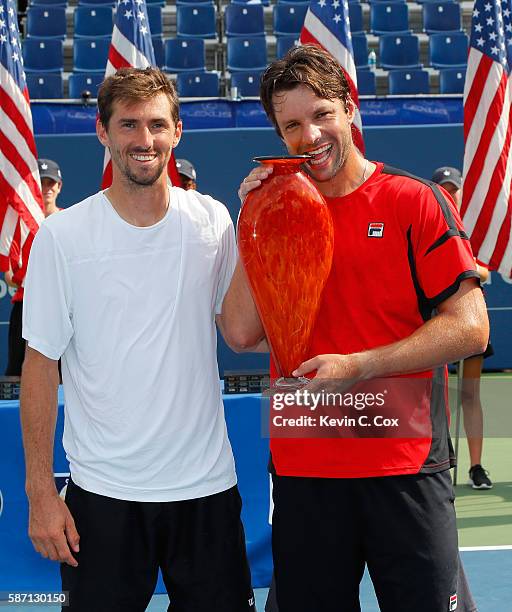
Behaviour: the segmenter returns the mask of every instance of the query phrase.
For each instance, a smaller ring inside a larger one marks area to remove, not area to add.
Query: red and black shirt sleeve
[[[416,216],[411,225],[409,237],[417,280],[421,289],[433,309],[456,292],[463,280],[470,278],[479,278],[469,240],[465,232],[458,212],[452,200],[444,190],[435,184],[425,184],[421,190],[418,205],[415,209]]]

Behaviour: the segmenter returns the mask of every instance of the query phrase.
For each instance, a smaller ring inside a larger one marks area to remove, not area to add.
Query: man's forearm
[[[443,310],[408,337],[398,342],[371,350],[360,354],[363,378],[373,378],[402,373],[410,373],[419,372],[459,360],[484,351],[489,337],[489,327],[484,301],[480,290],[476,289],[464,295],[454,309]]]
[[[20,398],[20,409],[26,467],[26,488],[28,496],[42,492],[48,492],[55,488],[53,473],[53,455],[55,428],[57,413],[58,369],[57,362],[48,359],[28,347],[23,369]]]
[[[223,332],[227,343],[234,350],[240,352],[253,350],[261,343],[265,336],[264,330],[248,285],[244,270],[239,259],[235,269],[230,286],[223,302],[222,311]]]
[[[347,380],[355,381],[424,371],[483,352],[489,337],[489,327],[485,303],[480,289],[473,285],[473,281],[464,281],[456,295],[441,304],[437,315],[425,323],[409,336],[399,341],[362,352],[350,354],[323,354],[306,361],[293,372],[294,376],[300,376],[316,371],[316,378]]]

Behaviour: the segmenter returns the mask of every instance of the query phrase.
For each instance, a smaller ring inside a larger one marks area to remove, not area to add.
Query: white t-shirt
[[[211,197],[173,187],[170,191],[170,206],[164,218],[151,227],[135,227],[120,218],[102,191],[44,221],[33,242],[26,280],[23,317],[23,336],[31,347],[53,360],[61,357],[65,400],[64,444],[74,482],[85,490],[115,498],[138,501],[170,501],[202,497],[228,489],[236,483],[233,456],[227,436],[216,357],[215,314],[219,312],[237,260],[233,226],[227,209]]]

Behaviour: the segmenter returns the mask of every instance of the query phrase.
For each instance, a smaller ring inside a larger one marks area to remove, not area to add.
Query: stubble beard
[[[126,182],[133,187],[149,187],[156,183],[161,176],[168,163],[168,158],[163,160],[158,166],[152,174],[140,176],[131,171],[128,163],[123,163],[122,159],[118,151],[111,150],[112,162],[116,164]]]
[[[328,176],[324,178],[319,178],[315,175],[315,171],[307,164],[303,164],[303,168],[306,174],[314,181],[318,183],[325,183],[330,181],[336,176],[346,163],[349,154],[351,139],[344,136],[341,145],[341,149],[337,144],[333,144],[331,151],[331,155],[334,155],[332,166],[332,169]]]

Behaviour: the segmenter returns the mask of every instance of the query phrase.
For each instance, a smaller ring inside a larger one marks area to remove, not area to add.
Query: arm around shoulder
[[[265,338],[265,333],[253,299],[251,294],[243,267],[239,259],[238,261],[229,287],[223,301],[219,326],[226,342],[234,352],[246,352],[255,351]]]

